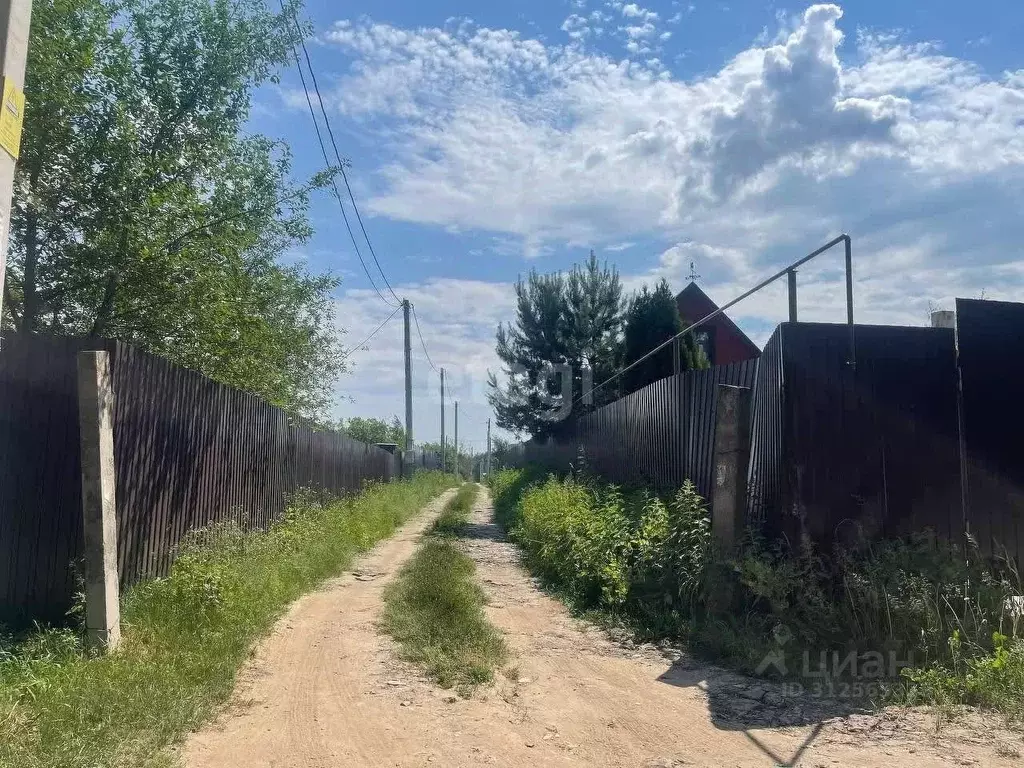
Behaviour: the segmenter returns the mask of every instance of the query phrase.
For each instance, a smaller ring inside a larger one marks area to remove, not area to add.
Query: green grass
[[[237,671],[252,647],[292,601],[347,566],[355,556],[389,534],[453,481],[438,473],[424,473],[409,481],[370,486],[357,496],[322,505],[307,499],[295,501],[284,520],[267,531],[246,533],[227,525],[198,534],[183,548],[169,578],[143,582],[123,596],[123,645],[117,653],[97,658],[83,651],[78,633],[67,629],[41,629],[21,639],[0,638],[0,766],[22,768],[130,768],[175,765],[175,759],[166,748],[209,719],[232,692]]]
[[[472,505],[478,493],[478,487],[472,483],[468,483],[461,486],[455,496],[448,501],[444,509],[433,525],[431,530],[433,534],[452,537],[460,535],[468,521],[469,516],[472,510]]]
[[[477,490],[475,485],[465,485],[446,508],[433,532],[441,534],[428,537],[386,592],[382,626],[398,642],[403,658],[423,666],[440,685],[446,688],[457,687],[464,695],[475,686],[489,681],[507,656],[506,646],[498,631],[487,621],[483,608],[486,598],[474,579],[475,569],[473,561],[458,549],[452,534],[464,525]]]

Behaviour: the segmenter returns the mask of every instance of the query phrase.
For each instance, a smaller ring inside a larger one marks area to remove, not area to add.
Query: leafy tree
[[[496,413],[497,426],[516,433],[527,433],[538,439],[547,436],[561,420],[612,400],[617,396],[615,387],[606,387],[591,394],[592,387],[614,373],[621,358],[621,334],[623,314],[622,289],[617,272],[606,264],[599,264],[593,252],[584,266],[577,265],[567,276],[560,273],[542,275],[533,270],[526,280],[521,279],[516,283],[517,315],[515,324],[500,325],[497,332],[497,353],[503,364],[504,386],[499,386],[496,376],[491,374],[489,400]]]
[[[394,443],[404,450],[406,435],[405,429],[398,417],[394,416],[390,423],[380,419],[355,417],[342,421],[339,425],[339,430],[356,440],[369,444],[384,443]]]
[[[287,0],[283,14],[270,13],[262,0],[38,0],[34,4],[26,87],[27,104],[22,152],[16,179],[4,323],[21,331],[118,338],[260,395],[302,417],[323,414],[331,383],[340,369],[330,295],[338,281],[283,264],[281,258],[312,235],[307,215],[309,190],[330,180],[323,173],[298,188],[291,183],[289,149],[268,137],[244,135],[252,89],[277,75],[299,33],[292,15],[299,0]]]
[[[652,291],[645,285],[631,298],[626,314],[624,337],[624,366],[628,366],[638,360],[662,343],[683,331],[686,326],[679,314],[677,302],[667,282],[663,278]],[[674,373],[673,354],[673,344],[624,373],[624,393],[633,392]],[[696,344],[692,334],[686,334],[680,346],[680,370],[706,368],[708,364],[703,352]]]

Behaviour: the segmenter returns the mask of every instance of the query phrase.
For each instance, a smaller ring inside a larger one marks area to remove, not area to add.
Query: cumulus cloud
[[[655,12],[642,7],[634,3],[630,3],[621,7],[621,14],[625,17],[639,19],[646,21],[654,21],[659,18],[659,14]]]
[[[690,81],[673,79],[659,62],[619,61],[576,47],[547,46],[513,31],[475,28],[403,30],[386,24],[340,22],[327,37],[356,59],[334,98],[348,116],[393,120],[397,160],[382,171],[388,187],[371,202],[375,212],[417,222],[497,231],[519,236],[529,245],[551,240],[588,243],[613,230],[622,234],[679,226],[688,207],[721,204],[783,165],[796,163],[821,176],[824,163],[840,166],[870,153],[906,153],[908,132],[916,130],[905,100],[888,92],[872,92],[867,68],[854,73],[856,91],[846,88],[837,51],[844,38],[835,25],[842,13],[836,5],[810,7],[797,28],[781,44],[743,51],[712,76]],[[647,24],[629,33],[642,41],[649,33]]]
[[[584,17],[581,6],[566,32],[608,24],[630,29],[635,55],[620,60],[589,47],[583,31],[567,45],[552,45],[512,31],[461,23],[442,28],[406,29],[370,21],[339,22],[326,37],[352,60],[330,98],[333,106],[353,121],[371,121],[392,152],[368,208],[392,219],[484,232],[516,241],[528,256],[566,245],[596,246],[653,239],[664,243],[640,277],[663,275],[679,280],[689,268],[688,254],[722,300],[844,229],[855,237],[859,318],[923,319],[927,303],[962,293],[1019,289],[1022,271],[1015,253],[1023,228],[1018,214],[1024,191],[1024,69],[991,76],[971,62],[946,55],[938,44],[871,32],[844,40],[841,9],[833,4],[812,5],[769,42],[751,44],[708,74],[681,79],[641,47],[656,40],[657,23],[636,3],[611,2]],[[833,259],[800,274],[806,310],[842,318],[841,282]],[[765,295],[741,312],[763,319],[783,306]]]

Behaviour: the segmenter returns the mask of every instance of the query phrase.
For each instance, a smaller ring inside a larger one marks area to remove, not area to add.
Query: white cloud
[[[588,18],[576,14],[572,14],[565,19],[560,29],[567,33],[569,37],[575,40],[581,40],[589,35],[591,31],[589,24]]]
[[[781,166],[795,164],[817,177],[828,162],[841,165],[873,152],[898,152],[901,146],[894,129],[906,103],[890,94],[846,93],[836,49],[843,37],[834,26],[841,12],[834,6],[815,6],[782,45],[745,50],[712,76],[692,81],[673,80],[662,67],[612,59],[574,47],[547,46],[511,31],[473,28],[403,30],[388,25],[342,22],[327,36],[356,58],[354,70],[340,85],[334,99],[348,116],[390,120],[396,159],[382,171],[388,187],[371,202],[375,212],[407,220],[509,233],[532,245],[551,240],[589,242],[611,233],[652,232],[680,226],[693,206],[715,206],[754,189]],[[641,25],[629,34],[640,39],[654,31]]]
[[[646,21],[654,21],[659,18],[659,14],[653,11],[641,7],[635,3],[631,3],[621,7],[621,12],[624,17],[640,19]]]
[[[854,236],[859,318],[923,321],[924,306],[958,292],[1009,291],[1022,285],[1017,249],[1024,230],[1018,214],[1024,195],[1024,69],[991,76],[974,63],[943,54],[940,45],[875,34],[844,42],[838,5],[812,5],[770,43],[751,45],[706,76],[675,78],[643,48],[658,29],[621,2],[605,5],[628,20],[635,60],[617,60],[587,47],[581,37],[568,46],[549,45],[512,31],[472,27],[404,29],[368,21],[339,23],[327,37],[350,56],[353,64],[330,99],[350,120],[368,120],[393,152],[369,208],[391,218],[512,238],[527,254],[538,255],[551,246],[612,244],[654,237],[670,246],[651,272],[681,278],[690,264],[680,253],[698,254],[698,268],[723,300],[845,228]],[[838,257],[800,273],[805,311],[843,318]],[[755,300],[744,316],[766,318],[786,305],[768,297]]]

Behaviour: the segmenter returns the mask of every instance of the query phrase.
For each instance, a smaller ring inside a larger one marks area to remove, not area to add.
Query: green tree
[[[404,450],[406,436],[405,429],[398,417],[394,416],[390,423],[381,419],[356,417],[344,420],[339,425],[339,430],[356,440],[369,444],[384,443],[394,443]]]
[[[678,305],[666,280],[662,279],[651,291],[645,284],[630,300],[626,314],[624,336],[624,366],[630,366],[659,345],[682,332],[686,327],[678,311]],[[626,371],[623,376],[623,393],[633,392],[674,373],[673,354],[673,344]],[[696,344],[692,334],[685,334],[680,345],[680,370],[706,368],[708,364],[703,353]]]
[[[283,264],[281,258],[312,235],[307,214],[309,190],[328,181],[324,173],[298,188],[291,183],[289,148],[267,137],[244,135],[252,89],[277,75],[299,34],[292,15],[299,0],[287,0],[284,13],[270,13],[262,0],[39,0],[34,4],[26,86],[27,103],[23,144],[16,181],[4,323],[20,331],[119,338],[230,384],[247,389],[305,418],[322,415],[339,365],[331,293],[338,281]]]
[[[495,375],[491,374],[489,400],[495,411],[497,426],[515,433],[526,433],[538,439],[548,436],[560,421],[615,399],[618,390],[613,386],[591,392],[592,387],[614,373],[620,364],[623,309],[621,282],[615,269],[597,261],[592,251],[586,264],[575,266],[568,275],[558,273],[543,275],[532,270],[525,282],[522,278],[516,283],[517,313],[515,324],[500,325],[497,331],[497,353],[503,364],[504,384],[500,386]]]

